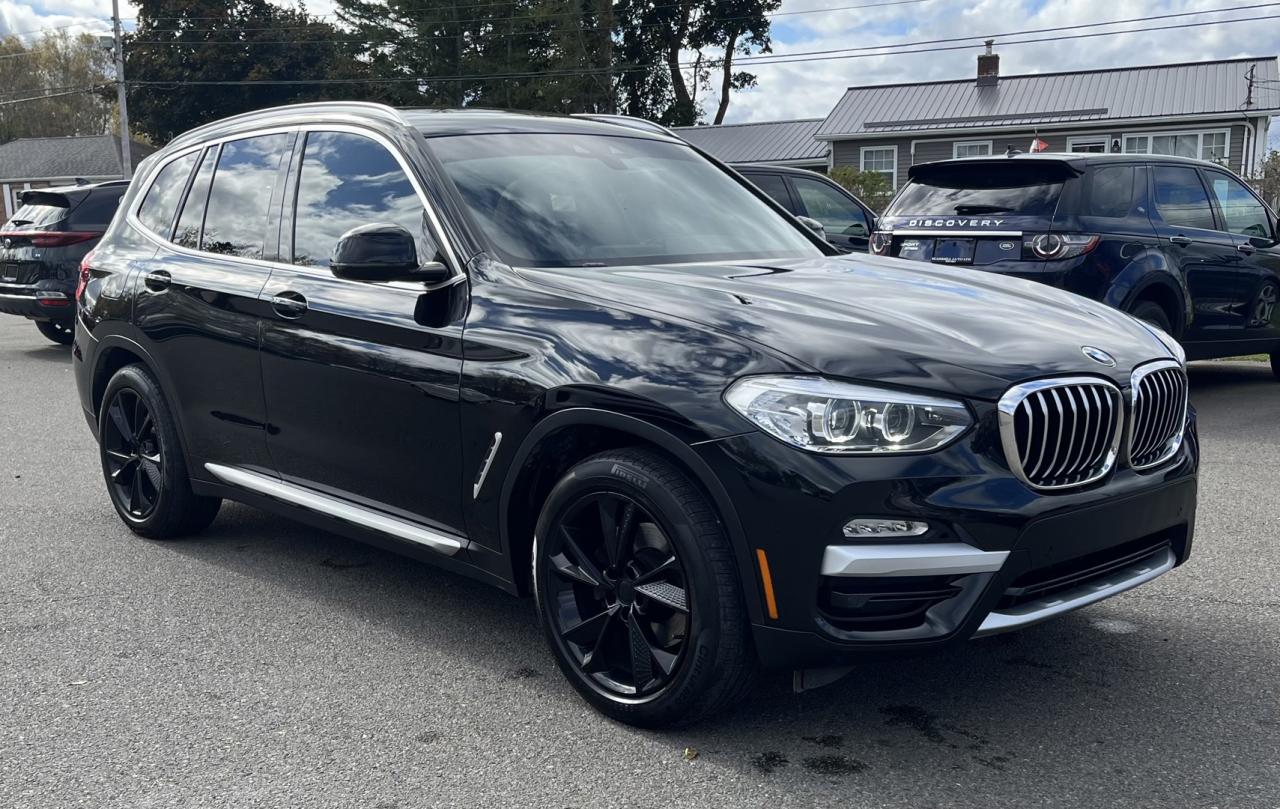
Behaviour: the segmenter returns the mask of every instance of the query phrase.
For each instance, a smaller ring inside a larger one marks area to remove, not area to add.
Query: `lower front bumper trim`
[[[998,571],[1010,554],[1006,551],[984,551],[963,543],[897,543],[899,544],[833,545],[825,547],[821,571],[823,576],[854,577],[963,575]]]
[[[972,636],[976,638],[1022,628],[1101,601],[1150,581],[1172,569],[1177,561],[1173,549],[1165,548],[1158,553],[1101,577],[1056,594],[1001,611],[992,611]]]

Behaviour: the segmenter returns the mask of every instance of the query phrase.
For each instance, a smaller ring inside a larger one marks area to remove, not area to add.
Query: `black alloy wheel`
[[[101,466],[112,503],[120,517],[135,534],[153,539],[169,539],[196,533],[204,529],[215,519],[221,504],[220,498],[194,494],[186,470],[185,455],[177,426],[158,383],[146,368],[134,363],[117,370],[108,383],[99,407],[98,431]]]
[[[612,695],[629,699],[643,699],[659,693],[670,681],[683,660],[691,617],[684,570],[674,547],[656,518],[636,501],[619,492],[601,491],[582,496],[566,510],[546,541],[549,564],[556,581],[548,584],[551,621],[565,649],[583,673]]]
[[[74,340],[74,327],[70,324],[66,324],[54,321],[36,321],[35,324],[40,333],[48,339],[60,345],[70,345]]]
[[[567,469],[545,499],[535,532],[532,563],[534,592],[541,626],[561,671],[580,694],[597,709],[616,720],[643,727],[681,726],[730,707],[750,690],[756,667],[747,605],[735,551],[716,506],[685,469],[653,449],[636,447],[602,452]]]
[[[149,407],[136,390],[122,387],[106,406],[106,417],[101,438],[107,475],[113,498],[133,520],[144,520],[153,513],[161,496],[163,487],[163,460],[160,441],[154,417]]]

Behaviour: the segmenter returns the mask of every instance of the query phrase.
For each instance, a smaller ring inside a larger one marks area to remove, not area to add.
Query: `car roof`
[[[1011,161],[1026,162],[1067,162],[1076,168],[1094,164],[1137,162],[1173,162],[1221,169],[1225,167],[1213,162],[1199,159],[1168,155],[1137,153],[1083,153],[1049,152],[1028,153],[1018,152],[1011,155],[989,155],[948,159],[916,165],[932,165],[978,163],[999,163]]]
[[[212,122],[188,131],[176,137],[166,148],[171,149],[267,126],[288,124],[358,122],[411,127],[428,137],[467,134],[519,133],[596,134],[632,137],[683,143],[679,138],[654,130],[641,129],[616,122],[564,115],[518,112],[476,108],[457,109],[417,108],[396,108],[377,103],[344,101],[307,103],[282,106],[253,111]]]

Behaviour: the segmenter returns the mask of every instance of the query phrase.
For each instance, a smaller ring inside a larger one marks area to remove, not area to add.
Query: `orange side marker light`
[[[773,620],[778,620],[778,613],[773,586],[772,578],[765,550],[758,548],[756,554],[762,580],[768,617]]]

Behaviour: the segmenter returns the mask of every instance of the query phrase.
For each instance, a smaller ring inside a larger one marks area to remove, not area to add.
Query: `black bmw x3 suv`
[[[909,179],[881,217],[870,247],[877,254],[953,265],[1040,281],[1114,306],[1160,327],[1180,340],[1191,360],[1259,353],[1271,355],[1273,371],[1280,377],[1280,235],[1276,216],[1239,177],[1208,161],[1142,154],[1061,154],[1041,153],[989,158],[967,158],[912,166]]]
[[[877,653],[929,649],[1030,625],[1149,581],[1187,559],[1192,545],[1198,454],[1182,356],[1175,341],[1122,312],[1043,285],[890,259],[842,256],[741,177],[676,138],[591,120],[505,113],[398,110],[369,104],[335,103],[271,109],[210,124],[181,136],[144,164],[106,238],[84,264],[73,362],[82,406],[99,443],[107,491],[122,520],[139,536],[165,540],[205,529],[225,498],[262,507],[533,596],[550,647],[567,678],[600,711],[640,726],[691,721],[740,697],[759,664],[802,671],[802,683]]]

